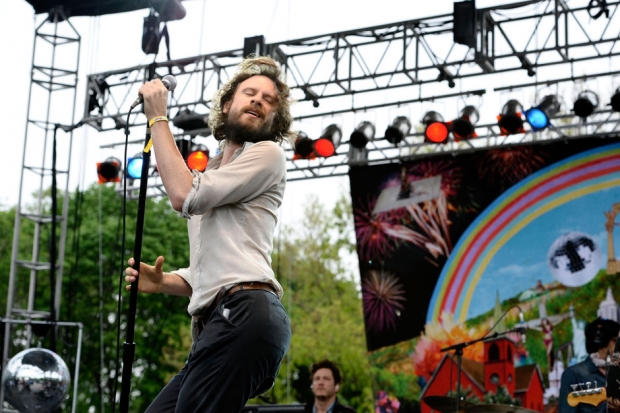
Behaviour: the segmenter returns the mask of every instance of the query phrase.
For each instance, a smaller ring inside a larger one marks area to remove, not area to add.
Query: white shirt
[[[188,219],[188,229],[190,248],[190,267],[172,271],[184,279],[192,288],[188,311],[195,321],[202,311],[212,303],[221,287],[228,289],[241,282],[262,282],[271,284],[280,299],[284,290],[275,278],[271,265],[274,232],[277,221],[277,209],[282,203],[286,180],[286,159],[283,149],[273,142],[265,141],[257,143],[246,142],[243,147],[236,150],[228,163],[220,168],[222,153],[213,158],[204,173],[193,171],[193,186],[184,202],[181,215]]]

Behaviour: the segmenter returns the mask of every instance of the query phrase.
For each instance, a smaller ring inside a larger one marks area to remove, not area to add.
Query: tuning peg
[[[588,381],[588,382],[585,383],[587,387],[587,390],[590,390],[591,386],[592,383]]]

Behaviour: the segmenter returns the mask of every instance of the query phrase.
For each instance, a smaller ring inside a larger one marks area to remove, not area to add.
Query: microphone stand
[[[440,349],[440,352],[445,352],[455,350],[455,355],[457,358],[457,377],[456,400],[456,413],[460,413],[461,385],[461,379],[462,363],[463,349],[479,342],[483,342],[490,341],[513,332],[520,332],[520,328],[516,328],[501,333],[495,332],[489,336],[484,336],[478,339],[466,342],[459,343]]]
[[[129,409],[129,401],[131,385],[132,367],[135,356],[135,348],[134,337],[138,290],[139,276],[131,285],[129,303],[129,310],[127,322],[127,339],[123,346],[123,365],[121,378],[122,382],[121,386],[120,405],[119,409],[121,413],[128,413]],[[134,246],[134,264],[133,268],[139,273],[140,267],[144,222],[145,212],[146,192],[148,179],[148,172],[152,145],[150,128],[148,126],[146,130],[145,146],[142,153],[143,161],[140,182],[136,229],[136,234]]]

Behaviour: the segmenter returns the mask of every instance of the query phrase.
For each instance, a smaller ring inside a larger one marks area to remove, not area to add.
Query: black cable
[[[123,190],[122,212],[121,251],[120,272],[120,276],[118,288],[117,323],[117,334],[116,351],[115,368],[114,387],[111,395],[112,399],[112,413],[115,413],[116,403],[116,396],[118,384],[120,365],[120,343],[121,321],[122,288],[124,279],[123,274],[123,270],[125,258],[126,215],[127,187],[127,159],[128,149],[129,127],[130,116],[133,108],[128,111],[125,127],[124,165]]]
[[[523,312],[521,308],[517,305],[515,304],[507,309],[499,318],[495,323],[481,338],[482,338],[486,337],[489,333],[493,331],[493,330],[499,323],[508,313],[508,312],[514,308],[517,308],[521,314]]]
[[[56,243],[57,215],[57,181],[56,177],[57,145],[57,131],[60,125],[56,125],[53,132],[52,149],[52,164],[51,173],[52,177],[51,196],[51,233],[49,246],[50,278],[50,320],[52,323],[50,345],[50,350],[57,353],[56,342],[56,328],[55,324],[57,320],[56,313],[56,299],[55,295],[56,275],[57,252]]]
[[[74,260],[69,270],[69,294],[70,299],[67,302],[68,311],[66,319],[72,320],[73,318],[77,296],[75,286],[77,284],[75,276],[78,268],[78,264],[80,248],[82,214],[83,202],[83,194],[78,185],[74,201],[74,219],[72,231],[73,232],[72,243],[72,250],[74,253]],[[63,334],[60,338],[63,344],[68,347],[76,347],[77,343],[73,344],[72,333],[73,330],[65,330],[67,335],[71,340],[67,339]]]

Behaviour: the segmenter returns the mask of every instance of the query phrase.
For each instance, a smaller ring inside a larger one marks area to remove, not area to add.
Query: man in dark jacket
[[[586,349],[589,355],[585,360],[566,369],[563,374],[561,380],[559,407],[559,413],[606,413],[605,396],[601,393],[595,393],[582,397],[571,395],[572,392],[580,392],[587,389],[587,382],[592,389],[606,386],[608,361],[612,356],[620,328],[620,324],[610,319],[597,318],[586,326],[584,333],[586,338]],[[600,395],[600,400],[597,399],[596,395]]]
[[[340,372],[337,366],[332,362],[328,360],[324,360],[314,364],[311,369],[311,379],[312,383],[311,388],[314,395],[314,401],[307,403],[304,413],[356,413],[353,409],[342,404],[338,400],[336,396],[340,388],[341,380]]]

